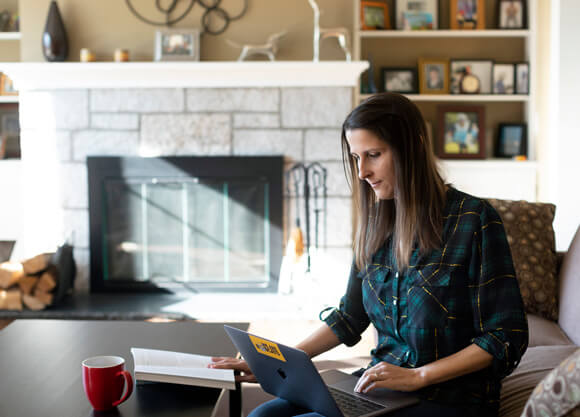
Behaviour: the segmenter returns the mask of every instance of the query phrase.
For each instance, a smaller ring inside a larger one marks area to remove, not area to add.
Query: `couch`
[[[500,403],[500,417],[553,417],[566,416],[580,417],[580,301],[580,226],[567,252],[555,253],[554,233],[552,224],[556,208],[552,204],[534,203],[489,199],[490,203],[497,209],[504,223],[527,313],[529,328],[529,346],[520,363],[513,373],[503,380]],[[272,397],[261,390],[258,384],[242,384],[243,415]],[[350,371],[367,365],[370,357],[355,357],[347,361],[313,361],[319,370],[336,368]],[[222,396],[214,413],[215,417],[227,416],[227,396]]]

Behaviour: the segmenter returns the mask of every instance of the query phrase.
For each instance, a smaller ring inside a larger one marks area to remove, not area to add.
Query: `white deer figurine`
[[[313,50],[313,61],[318,62],[319,60],[319,47],[321,41],[327,38],[336,38],[340,46],[345,53],[346,61],[351,61],[351,55],[348,48],[349,38],[349,33],[347,29],[342,27],[338,28],[320,28],[319,19],[320,21],[320,10],[315,0],[308,0],[308,1],[314,12],[314,27]]]
[[[255,45],[241,45],[229,40],[226,41],[233,46],[239,47],[243,48],[237,61],[242,61],[246,60],[249,56],[256,55],[264,55],[268,57],[270,61],[275,61],[275,56],[278,50],[278,43],[280,39],[286,35],[286,31],[283,31],[270,35],[267,40],[265,44]]]

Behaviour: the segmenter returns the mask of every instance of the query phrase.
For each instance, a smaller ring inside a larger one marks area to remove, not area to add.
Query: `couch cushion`
[[[580,293],[580,228],[579,228],[563,260],[559,276],[560,286],[559,294],[560,304],[559,323],[562,328],[574,343],[580,345],[580,303],[577,298]]]
[[[573,344],[557,323],[539,316],[532,314],[527,315],[529,331],[529,347],[540,346],[563,345],[568,345]]]
[[[546,203],[536,203],[520,201],[490,199],[488,200],[498,212],[504,224],[514,263],[515,269],[526,311],[554,321],[558,320],[558,308],[557,301],[558,289],[556,277],[556,266],[555,237],[552,224],[555,212],[555,205]]]
[[[520,417],[524,409],[526,402],[534,389],[543,378],[566,358],[576,351],[579,347],[572,345],[564,345],[560,346],[541,346],[528,348],[520,363],[513,373],[502,380],[502,387],[500,397],[500,417]]]
[[[558,417],[568,415],[571,411],[580,407],[580,349],[564,360],[544,378],[536,387],[527,402],[522,417],[536,417],[534,416]]]

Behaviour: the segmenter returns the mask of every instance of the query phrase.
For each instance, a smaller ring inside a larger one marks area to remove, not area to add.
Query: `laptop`
[[[226,332],[247,363],[263,389],[268,393],[328,417],[366,417],[382,415],[418,403],[420,399],[412,394],[385,389],[376,389],[367,394],[360,394],[353,391],[359,378],[336,370],[326,371],[321,375],[305,352],[257,336],[235,328],[225,325]]]

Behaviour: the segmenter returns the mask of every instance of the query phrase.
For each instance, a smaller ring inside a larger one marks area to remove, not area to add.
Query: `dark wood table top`
[[[156,323],[129,321],[24,320],[17,320],[0,332],[0,416],[53,416],[64,417],[95,416],[174,416],[210,416],[221,390],[172,384],[138,383],[130,398],[115,410],[108,412],[98,412],[93,410],[84,393],[81,376],[81,361],[89,357],[100,355],[116,355],[125,358],[127,370],[133,373],[134,366],[130,348],[135,347],[170,350],[208,355],[236,355],[236,350],[223,329],[223,324],[188,321],[168,323]],[[247,329],[248,323],[235,323],[235,327]]]

